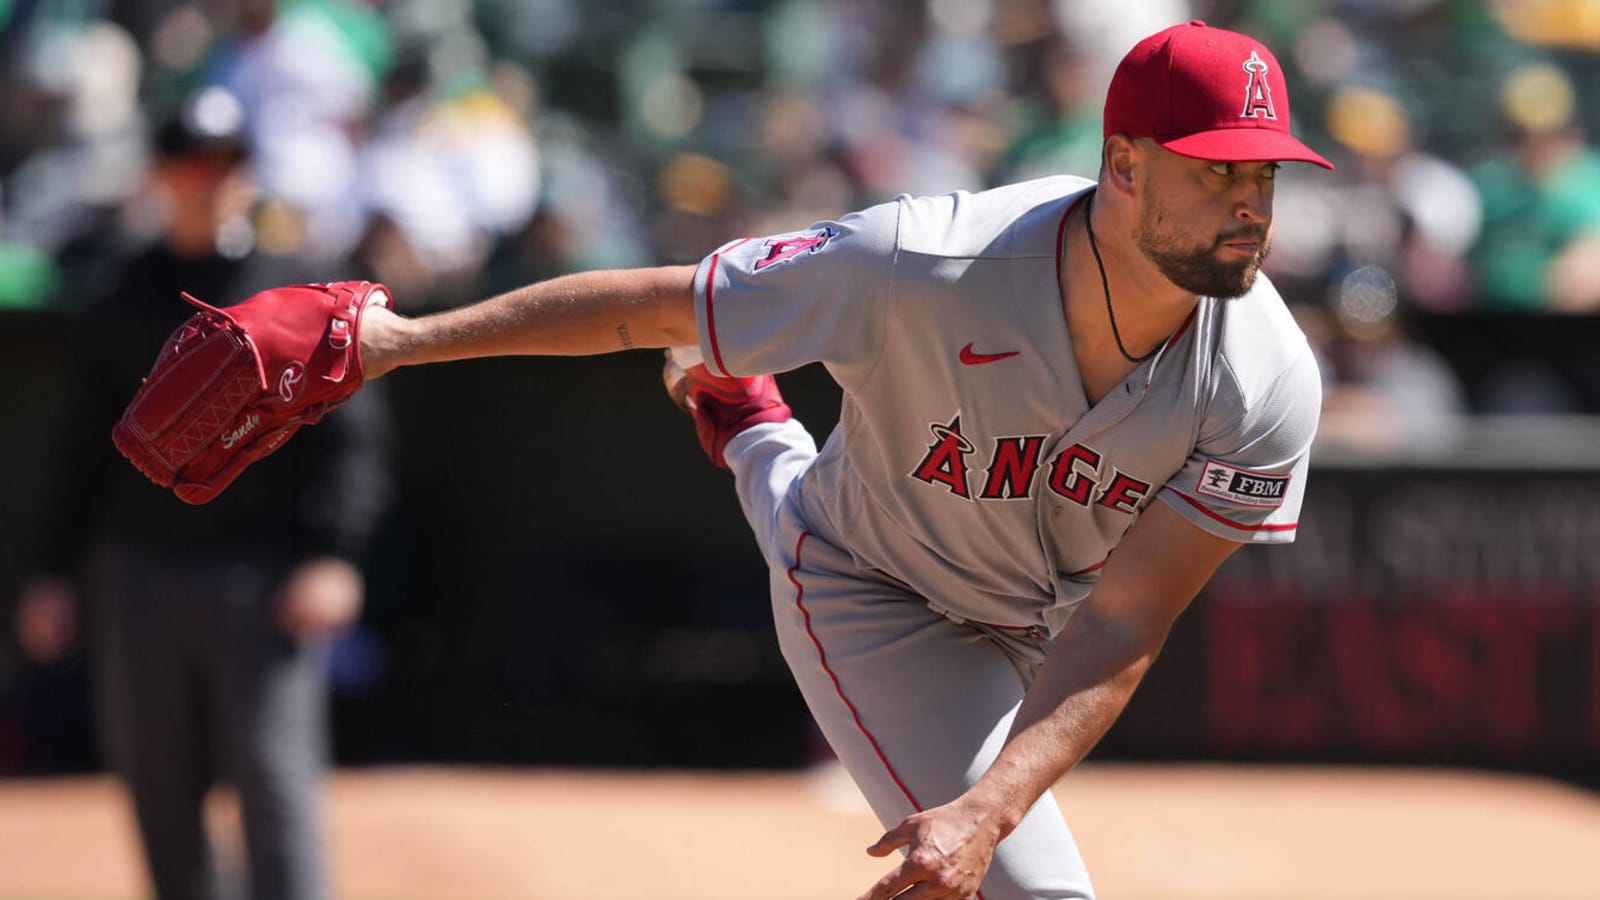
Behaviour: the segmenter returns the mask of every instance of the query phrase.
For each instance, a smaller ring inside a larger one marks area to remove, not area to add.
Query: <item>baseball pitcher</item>
[[[1260,267],[1270,245],[1275,177],[1288,160],[1332,167],[1291,135],[1288,91],[1274,55],[1250,37],[1192,22],[1151,35],[1126,55],[1107,93],[1103,166],[1094,180],[1060,176],[974,193],[900,198],[800,232],[732,241],[693,266],[587,273],[533,285],[468,307],[410,320],[377,303],[359,307],[359,359],[338,371],[344,379],[376,378],[399,366],[490,355],[603,353],[633,347],[669,347],[668,390],[692,415],[707,455],[733,472],[739,497],[770,568],[774,618],[785,657],[826,737],[888,830],[866,852],[905,854],[862,898],[1091,898],[1091,880],[1049,787],[1086,755],[1124,707],[1178,616],[1217,567],[1239,545],[1293,540],[1320,403],[1320,381],[1310,348]],[[769,374],[821,361],[843,389],[842,419],[820,451],[783,402]]]

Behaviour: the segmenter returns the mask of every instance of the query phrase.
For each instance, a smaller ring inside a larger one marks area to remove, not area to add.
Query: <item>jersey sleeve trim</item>
[[[1217,513],[1198,501],[1175,489],[1170,489],[1171,493],[1185,501],[1197,510],[1217,522],[1237,530],[1255,533],[1260,532],[1284,532],[1293,531],[1298,528],[1298,523],[1264,524],[1253,525],[1237,522]]]
[[[714,299],[717,269],[722,255],[733,250],[755,238],[744,238],[729,245],[712,255],[708,270],[705,287],[705,313],[707,337],[715,369],[715,374],[727,376],[728,372],[723,362],[716,331]]]

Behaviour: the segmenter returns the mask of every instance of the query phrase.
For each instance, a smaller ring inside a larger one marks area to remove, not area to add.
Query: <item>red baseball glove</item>
[[[368,305],[389,305],[389,292],[379,283],[352,281],[282,287],[264,291],[227,310],[212,307],[185,293],[182,297],[200,309],[171,335],[112,434],[116,447],[145,475],[190,504],[202,504],[216,497],[249,465],[275,451],[302,425],[317,423],[325,413],[349,399],[364,383],[358,340],[363,312]]]

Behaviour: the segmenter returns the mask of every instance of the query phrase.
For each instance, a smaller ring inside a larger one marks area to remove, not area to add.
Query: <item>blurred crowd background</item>
[[[1275,49],[1292,89],[1294,131],[1338,164],[1333,174],[1293,166],[1279,178],[1271,275],[1321,354],[1327,393],[1324,440],[1361,451],[1400,452],[1452,446],[1473,416],[1600,413],[1600,369],[1589,349],[1600,302],[1600,160],[1588,124],[1600,120],[1600,0],[727,0],[0,0],[0,308],[69,318],[114,289],[126,265],[157,240],[191,241],[225,257],[287,258],[318,279],[372,278],[390,285],[403,312],[444,308],[576,269],[692,262],[730,238],[799,228],[900,194],[969,190],[1052,173],[1096,173],[1104,92],[1116,62],[1139,37],[1192,17],[1255,34]],[[401,474],[402,509],[429,488]],[[410,453],[435,446],[415,428]]]
[[[1436,414],[1594,411],[1593,391],[1532,358],[1465,387],[1447,362],[1408,335],[1408,315],[1473,312],[1576,314],[1600,308],[1600,162],[1586,127],[1600,111],[1600,5],[1589,0],[726,0],[0,0],[0,305],[72,309],[157,231],[175,203],[150,177],[161,127],[177,119],[199,132],[240,130],[249,164],[227,193],[226,246],[300,256],[331,279],[351,271],[386,281],[411,311],[456,304],[531,280],[577,269],[694,260],[730,237],[792,229],[900,194],[972,189],[1059,171],[1092,175],[1098,164],[1101,100],[1115,62],[1139,36],[1192,17],[1251,32],[1275,47],[1293,89],[1295,130],[1339,164],[1333,176],[1293,171],[1281,182],[1271,274],[1324,351],[1332,411],[1420,417]]]

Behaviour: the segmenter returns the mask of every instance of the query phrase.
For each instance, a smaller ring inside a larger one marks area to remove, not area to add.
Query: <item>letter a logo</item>
[[[1262,118],[1270,120],[1277,119],[1271,95],[1270,87],[1265,77],[1269,67],[1253,49],[1250,56],[1241,67],[1248,73],[1249,78],[1246,88],[1246,99],[1241,118]]]
[[[912,477],[931,485],[942,484],[952,493],[967,499],[971,499],[968,483],[966,457],[976,451],[973,445],[961,432],[959,412],[948,424],[933,423],[930,427],[935,439],[930,445],[927,453],[914,471],[910,473]]]

